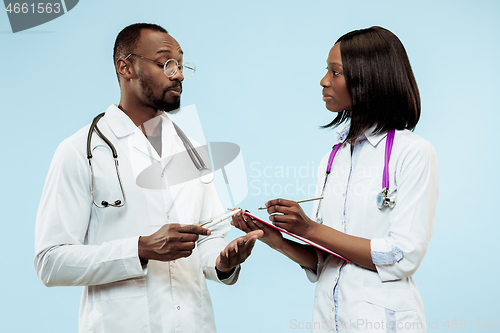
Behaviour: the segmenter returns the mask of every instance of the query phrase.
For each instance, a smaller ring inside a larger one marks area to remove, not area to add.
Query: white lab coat
[[[352,158],[349,145],[341,146],[333,163],[320,211],[324,224],[347,234],[370,239],[372,259],[378,271],[373,271],[319,252],[319,261],[316,274],[311,270],[305,269],[311,282],[317,282],[313,319],[310,325],[314,332],[365,332],[426,332],[424,309],[420,295],[412,277],[424,257],[432,233],[438,193],[438,174],[436,154],[431,144],[410,131],[396,131],[394,144],[389,165],[390,191],[397,196],[396,205],[393,209],[386,207],[379,211],[375,200],[382,187],[386,133],[375,135],[369,129],[363,138],[356,140]],[[323,187],[325,171],[330,153],[323,158],[319,168],[318,195]],[[338,132],[336,143],[342,142],[347,134],[348,128]],[[314,216],[319,203],[315,203],[313,210]]]
[[[162,160],[144,135],[122,111],[112,104],[97,125],[117,149],[120,173],[127,202],[122,208],[111,207],[102,209],[92,204],[90,171],[86,154],[87,126],[61,143],[54,156],[42,195],[36,222],[35,267],[40,278],[46,286],[84,286],[79,317],[79,332],[215,332],[213,312],[205,278],[228,284],[236,283],[239,269],[227,280],[219,281],[215,269],[215,260],[227,244],[225,237],[230,228],[227,222],[214,227],[209,237],[200,237],[191,256],[170,262],[150,261],[145,269],[141,265],[138,256],[138,238],[142,235],[150,235],[166,223],[196,224],[222,214],[223,210],[213,185],[204,185],[197,178],[175,185],[175,173],[196,171],[167,115],[162,116]],[[122,197],[111,152],[102,140],[94,133],[92,140],[96,203],[105,200],[112,202]]]

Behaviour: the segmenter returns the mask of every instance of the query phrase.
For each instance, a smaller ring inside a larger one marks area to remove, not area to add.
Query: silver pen
[[[219,218],[215,219],[211,221],[206,222],[200,225],[201,227],[208,228],[212,227],[218,224],[235,215],[240,212],[241,212],[241,209],[239,208],[235,210],[234,210],[231,212],[226,214]]]

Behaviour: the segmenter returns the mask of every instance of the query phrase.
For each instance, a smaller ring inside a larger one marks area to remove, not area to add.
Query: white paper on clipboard
[[[274,225],[270,222],[261,219],[248,212],[244,212],[244,214],[269,226],[281,232],[291,236],[307,244],[326,252],[331,254],[348,262],[352,262],[351,261],[330,250],[327,249],[322,246],[302,237],[287,231]]]

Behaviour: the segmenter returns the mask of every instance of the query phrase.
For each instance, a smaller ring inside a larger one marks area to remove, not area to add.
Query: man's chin
[[[171,114],[174,114],[179,111],[180,107],[180,98],[179,101],[178,101],[171,103],[161,103],[158,105],[158,109]]]

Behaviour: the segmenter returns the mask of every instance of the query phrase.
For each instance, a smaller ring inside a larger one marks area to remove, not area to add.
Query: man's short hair
[[[113,59],[115,67],[117,60],[121,57],[126,57],[129,53],[134,53],[138,43],[140,39],[141,33],[144,29],[166,33],[169,33],[164,28],[160,26],[155,24],[145,23],[137,23],[128,26],[121,31],[118,35],[115,41],[113,55]]]

